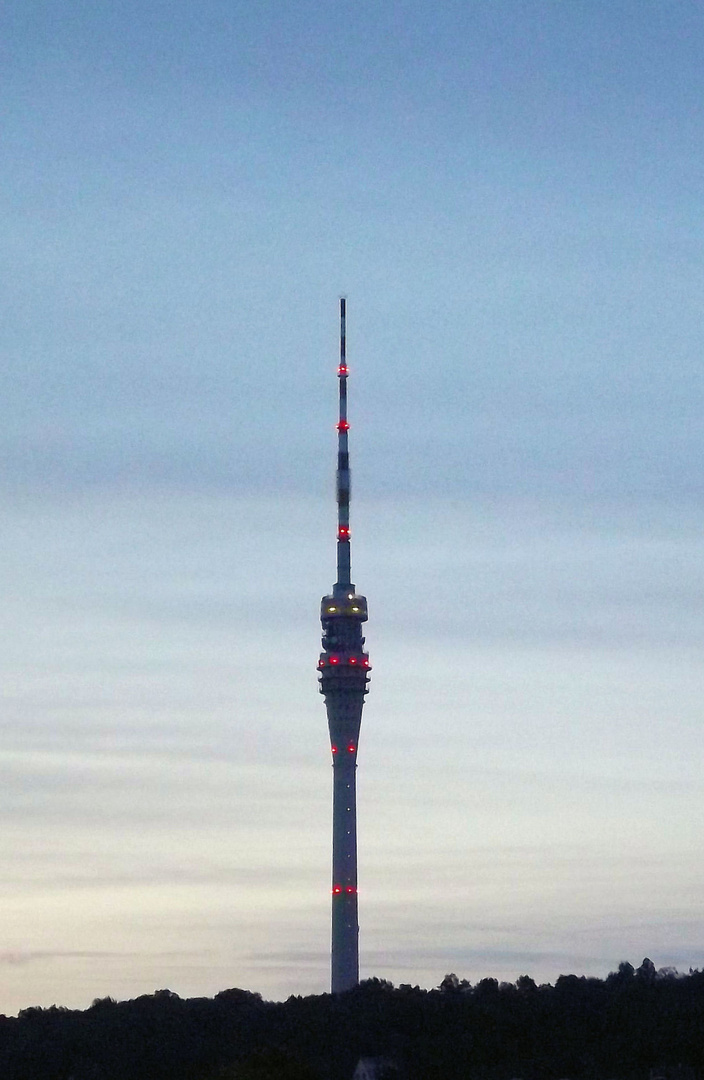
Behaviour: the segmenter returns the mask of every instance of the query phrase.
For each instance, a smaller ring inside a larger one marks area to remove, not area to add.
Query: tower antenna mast
[[[324,596],[321,603],[322,649],[319,660],[320,688],[326,703],[333,769],[332,933],[331,962],[331,991],[336,993],[351,989],[359,982],[356,810],[356,776],[358,744],[363,706],[371,667],[362,632],[362,624],[368,618],[366,598],[357,592],[351,580],[350,529],[350,480],[347,407],[346,299],[340,298],[340,358],[337,372],[339,384],[338,448],[336,482],[337,502],[337,580],[330,595]]]
[[[350,491],[350,478],[348,436],[349,426],[347,418],[347,387],[348,371],[346,355],[346,300],[343,296],[340,300],[340,357],[338,369],[339,398],[338,439],[337,485],[336,485],[338,516],[337,549],[337,586],[350,586],[351,578],[350,524],[349,517]]]

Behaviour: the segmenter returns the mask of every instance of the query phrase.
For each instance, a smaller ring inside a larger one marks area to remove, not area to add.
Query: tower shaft
[[[345,991],[357,985],[359,977],[358,946],[357,845],[356,814],[356,776],[358,741],[370,667],[368,654],[364,650],[362,624],[367,618],[367,599],[356,592],[351,580],[349,503],[350,489],[347,407],[346,301],[340,300],[340,339],[337,483],[337,580],[330,595],[323,597],[321,605],[322,651],[319,661],[320,689],[325,698],[333,764],[332,936],[331,963],[331,988],[333,993]]]
[[[331,745],[337,747],[333,764],[332,938],[331,943],[331,988],[333,993],[345,990],[357,985],[359,978],[358,947],[359,928],[358,923],[356,809],[356,750],[361,718],[361,705],[358,710],[358,719],[341,720],[339,714],[345,710],[345,704],[336,703],[332,710],[328,706],[328,716]]]

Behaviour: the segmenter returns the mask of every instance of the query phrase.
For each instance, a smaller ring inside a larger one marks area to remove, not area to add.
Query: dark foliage
[[[4,1080],[292,1080],[350,1080],[360,1057],[381,1057],[398,1064],[398,1076],[410,1080],[602,1080],[704,1080],[704,973],[692,970],[686,977],[668,969],[658,972],[648,959],[637,970],[625,962],[604,980],[569,975],[540,987],[527,975],[510,984],[486,978],[474,986],[450,974],[432,991],[371,979],[346,994],[290,999],[283,1003],[264,1002],[259,995],[240,990],[225,990],[213,999],[182,999],[166,989],[131,1001],[97,1000],[83,1012],[54,1007],[25,1009],[15,1018],[0,1017],[0,1077]]]

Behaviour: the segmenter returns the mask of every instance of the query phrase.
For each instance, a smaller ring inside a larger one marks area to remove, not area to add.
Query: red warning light
[[[362,661],[362,665],[366,668],[370,667],[370,661],[368,657],[364,657]]]
[[[337,533],[338,540],[343,541],[349,540],[350,536],[350,530],[348,526],[339,526]]]
[[[336,665],[339,664],[339,657],[337,656],[331,656],[329,659],[329,663],[332,665]]]
[[[348,421],[345,419],[341,419],[336,426],[339,432],[347,432],[350,426]]]
[[[355,745],[351,744],[350,743],[347,747],[348,752],[353,753],[354,753],[356,749]]]
[[[357,890],[354,886],[347,886],[345,890],[347,894],[355,894]]]
[[[323,668],[325,665],[325,661],[322,657],[319,661],[318,666],[319,668]]]
[[[342,887],[339,885],[334,885],[332,889],[332,894],[336,895],[340,894],[342,891]]]
[[[337,746],[333,745],[331,747],[331,752],[334,754],[338,752],[338,750]]]
[[[349,369],[348,369],[347,365],[342,364],[338,366],[338,375],[342,377],[346,377],[349,373]]]
[[[350,657],[347,662],[351,665],[356,665],[357,663],[357,658],[355,657]]]

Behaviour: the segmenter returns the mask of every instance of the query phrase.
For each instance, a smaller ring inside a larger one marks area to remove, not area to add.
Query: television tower
[[[369,678],[370,662],[364,647],[362,624],[368,618],[366,598],[357,593],[351,581],[349,505],[350,499],[350,481],[347,408],[346,301],[340,298],[340,359],[337,372],[339,383],[338,454],[336,480],[338,517],[337,526],[337,580],[330,595],[324,596],[321,603],[322,651],[319,661],[320,691],[325,699],[331,745],[333,773],[332,935],[331,962],[331,992],[338,993],[356,986],[359,980],[356,815],[356,768],[361,716]]]

